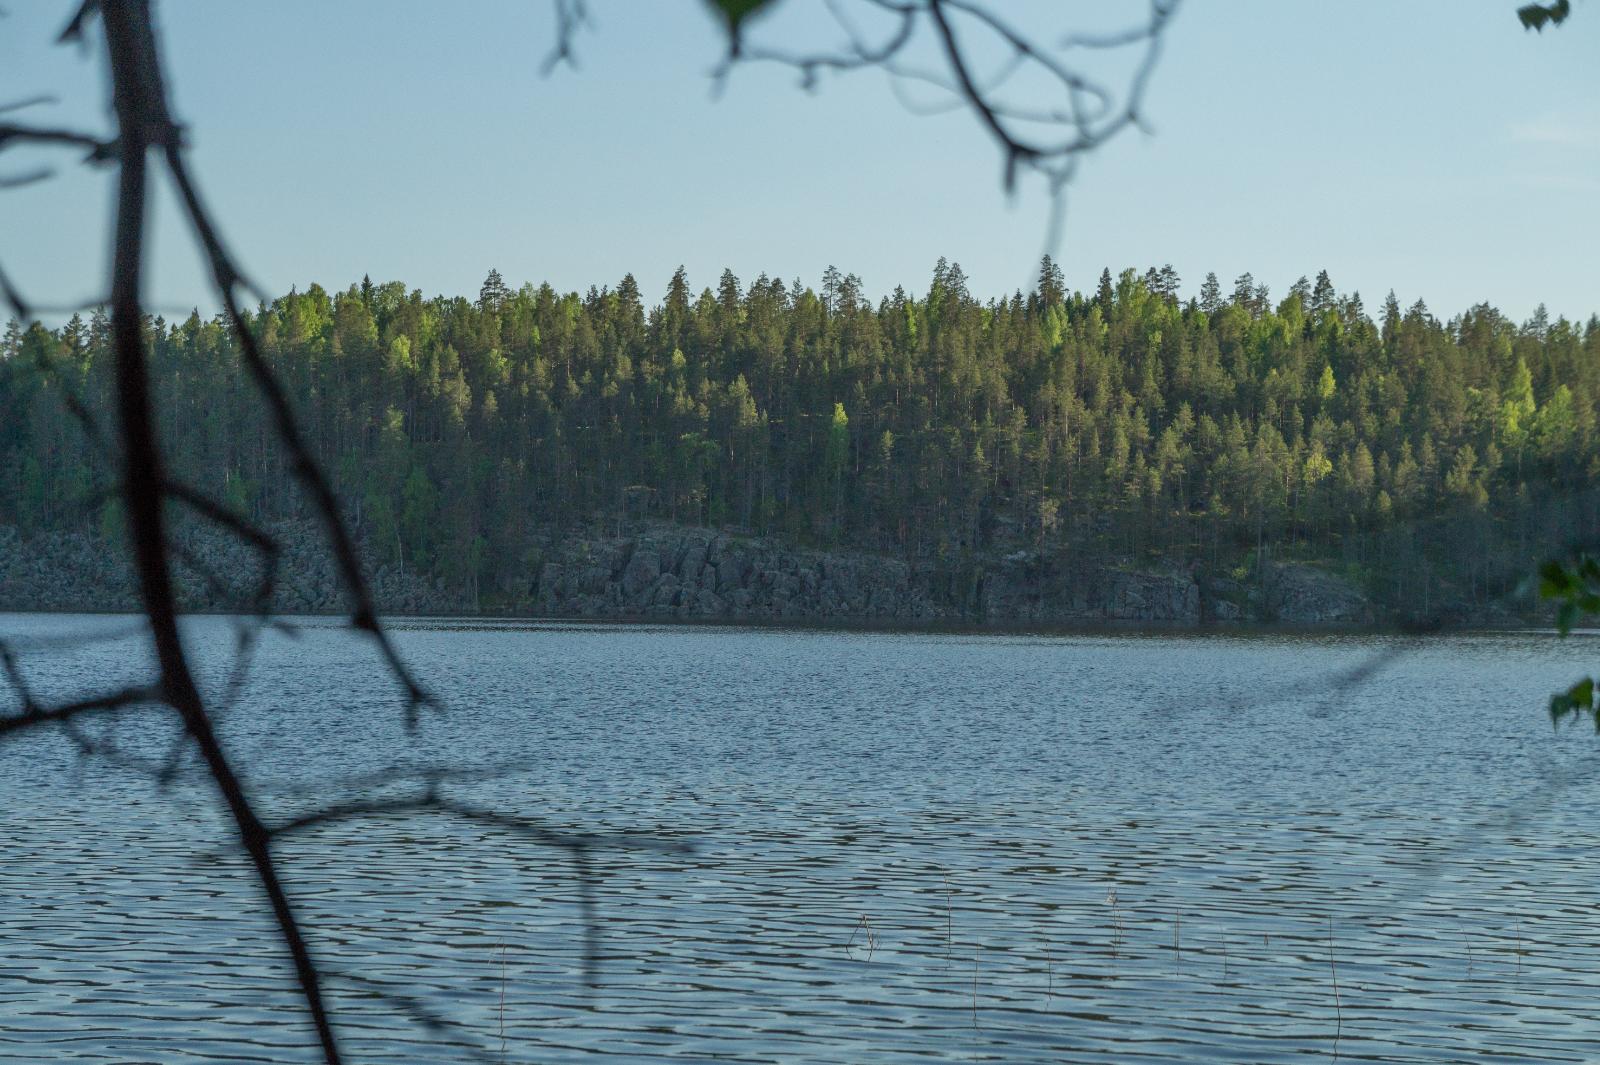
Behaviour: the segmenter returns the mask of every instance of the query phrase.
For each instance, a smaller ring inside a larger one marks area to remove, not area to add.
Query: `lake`
[[[1529,633],[1437,637],[865,634],[792,630],[397,621],[403,654],[446,704],[412,737],[371,647],[323,621],[305,621],[296,637],[271,633],[221,729],[263,805],[280,821],[332,801],[419,794],[417,769],[448,766],[443,795],[560,831],[601,834],[581,879],[569,854],[490,823],[435,814],[341,821],[281,839],[277,849],[322,965],[353,1062],[667,1060],[751,1062],[1076,1061],[1589,1061],[1600,1059],[1597,788],[1600,740],[1588,726],[1553,731],[1544,709],[1550,691],[1593,667],[1600,641]],[[189,772],[164,789],[137,772],[82,762],[61,736],[36,734],[0,746],[0,1061],[278,1062],[319,1060],[272,926],[202,780]],[[38,692],[60,698],[138,679],[145,655],[132,618],[0,615]],[[234,622],[194,618],[185,629],[211,692],[226,689]],[[119,723],[114,737],[128,756],[167,757],[170,719],[144,710]],[[595,987],[586,984],[585,884],[596,916]]]

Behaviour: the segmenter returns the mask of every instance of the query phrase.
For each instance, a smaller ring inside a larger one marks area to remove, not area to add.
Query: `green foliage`
[[[1558,26],[1566,20],[1571,12],[1571,0],[1555,0],[1551,3],[1530,3],[1517,8],[1517,15],[1524,28],[1541,32],[1547,24]]]
[[[828,467],[833,470],[841,470],[844,466],[848,451],[849,439],[849,419],[842,403],[835,403],[829,431],[826,459]]]
[[[1324,366],[1317,385],[1317,396],[1324,400],[1330,400],[1335,396],[1337,389],[1335,377],[1331,366]]]
[[[1552,696],[1550,703],[1550,713],[1553,720],[1558,724],[1570,715],[1580,717],[1589,716],[1594,718],[1597,730],[1600,730],[1600,714],[1597,714],[1595,683],[1592,678],[1586,677],[1567,690]]]
[[[745,284],[728,272],[698,294],[680,270],[657,307],[645,306],[634,278],[579,294],[489,278],[474,298],[425,297],[394,282],[292,292],[262,306],[251,321],[376,563],[495,588],[517,586],[536,530],[654,519],[733,525],[753,531],[925,559],[1023,547],[1069,548],[1085,561],[1159,557],[1227,572],[1256,576],[1284,555],[1359,567],[1399,602],[1425,593],[1474,603],[1509,590],[1566,531],[1540,497],[1592,485],[1600,412],[1600,322],[1514,321],[1483,305],[1445,321],[1387,300],[1381,327],[1322,273],[1274,306],[1253,278],[1240,278],[1231,300],[1212,277],[1186,302],[1171,268],[1103,273],[1090,293],[1068,291],[1054,263],[1042,263],[1034,291],[985,300],[973,295],[959,265],[941,261],[922,296],[901,289],[869,302],[859,278],[832,269],[816,289],[763,276]],[[103,465],[62,400],[70,383],[109,421],[110,333],[102,316],[52,329],[11,325],[0,345],[0,523],[32,532],[92,525],[82,505]],[[264,522],[306,516],[288,464],[241,374],[235,342],[221,320],[147,323],[174,475]]]
[[[1561,637],[1567,636],[1578,619],[1600,615],[1600,562],[1590,555],[1580,554],[1569,562],[1553,560],[1547,562],[1539,569],[1538,590],[1541,598],[1556,603],[1556,625]],[[1596,698],[1596,686],[1593,678],[1585,677],[1568,689],[1551,697],[1550,714],[1557,724],[1569,716],[1594,717],[1596,729],[1600,731],[1600,704]]]

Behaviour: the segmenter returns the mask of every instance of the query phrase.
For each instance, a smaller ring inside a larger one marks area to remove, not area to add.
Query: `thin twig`
[[[142,281],[148,199],[147,152],[163,144],[175,151],[179,137],[168,111],[148,0],[100,0],[94,5],[104,29],[121,148],[111,288],[111,323],[123,461],[124,507],[143,603],[158,664],[162,694],[184,722],[235,824],[240,845],[249,856],[284,940],[327,1065],[338,1065],[342,1059],[314,960],[269,848],[269,838],[216,734],[197,687],[177,623],[177,609],[162,504],[166,480],[157,433],[143,332]]]
[[[237,300],[237,289],[245,282],[226,249],[192,181],[180,146],[176,142],[166,145],[165,160],[210,267],[214,288],[237,338],[246,367],[270,409],[278,437],[290,453],[293,470],[321,520],[351,606],[350,626],[373,639],[406,696],[405,714],[408,728],[416,728],[421,707],[439,704],[420,684],[400,657],[386,630],[380,624],[370,588],[364,575],[353,537],[346,523],[330,483],[306,441],[283,388],[265,358]]]
[[[1339,1041],[1342,1035],[1342,1005],[1337,974],[1334,952],[1333,927],[1333,919],[1330,914],[1328,918],[1328,951],[1334,998],[1336,1010],[1336,1030],[1334,1044],[1334,1051],[1337,1058]]]
[[[502,940],[500,945],[501,957],[501,966],[498,1011],[498,1026],[500,1042],[500,1053],[503,1058],[506,1054],[508,1046],[505,1029],[505,1018],[507,971],[506,957],[507,953],[507,944]]]

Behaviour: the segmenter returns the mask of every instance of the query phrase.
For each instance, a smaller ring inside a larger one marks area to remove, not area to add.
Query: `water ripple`
[[[1537,707],[1594,645],[1511,634],[1396,643],[1356,639],[994,637],[412,622],[398,633],[404,651],[449,705],[413,744],[365,646],[317,624],[293,642],[270,637],[243,701],[223,719],[224,733],[274,817],[289,818],[327,799],[399,794],[398,765],[494,766],[444,785],[463,800],[593,834],[647,831],[696,844],[693,853],[595,852],[600,984],[585,986],[580,889],[569,860],[483,824],[427,816],[332,823],[279,844],[355,1061],[1088,1061],[1589,1061],[1600,1059],[1600,1028],[1592,1020],[1600,937],[1593,904],[1597,759],[1593,735],[1550,732]],[[201,780],[159,790],[135,775],[82,767],[64,741],[40,735],[0,747],[0,1062],[273,1062],[317,1060],[282,950]],[[134,676],[144,656],[121,620],[0,616],[0,628],[34,641],[25,664],[41,692],[61,697]],[[213,687],[225,682],[230,633],[222,619],[198,619],[187,630]],[[123,747],[159,755],[166,722],[146,713],[116,726]],[[1384,668],[1340,688],[1370,660]]]

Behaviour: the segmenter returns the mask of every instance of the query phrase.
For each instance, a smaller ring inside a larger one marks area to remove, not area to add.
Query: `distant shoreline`
[[[1093,637],[1186,637],[1269,638],[1374,637],[1410,638],[1511,635],[1559,635],[1553,626],[1525,620],[1427,629],[1383,624],[1309,626],[1252,622],[1150,623],[1107,621],[1098,623],[1046,624],[997,620],[970,623],[951,620],[894,623],[865,619],[761,619],[711,619],[633,616],[591,617],[486,611],[474,613],[383,614],[382,621],[393,629],[483,625],[496,628],[530,627],[706,630],[729,629],[877,635]],[[135,610],[29,609],[6,606],[0,609],[0,617],[83,617],[140,619],[144,616]],[[327,622],[326,629],[341,628],[348,616],[339,612],[272,613],[276,620]],[[228,610],[189,610],[181,613],[182,618],[250,618],[251,614]],[[1569,635],[1576,637],[1600,637],[1600,629],[1573,629]]]
[[[772,538],[693,526],[653,523],[610,536],[575,529],[538,540],[517,579],[494,589],[464,587],[393,566],[368,567],[371,588],[381,614],[419,616],[954,632],[1376,632],[1521,628],[1530,623],[1529,604],[1438,602],[1400,610],[1376,601],[1350,579],[1313,561],[1270,561],[1247,576],[1220,574],[1201,566],[1087,556],[1067,550],[1013,550],[942,560],[910,560],[853,550],[805,548]],[[12,529],[0,528],[0,610],[46,613],[121,613],[137,609],[137,587],[121,549],[88,532],[56,532],[23,539]],[[189,525],[175,531],[174,571],[182,610],[194,614],[248,613],[263,574],[261,561],[248,546],[208,526]],[[281,548],[272,597],[273,612],[282,616],[338,616],[344,603],[340,584],[314,525],[291,521],[270,527]]]

